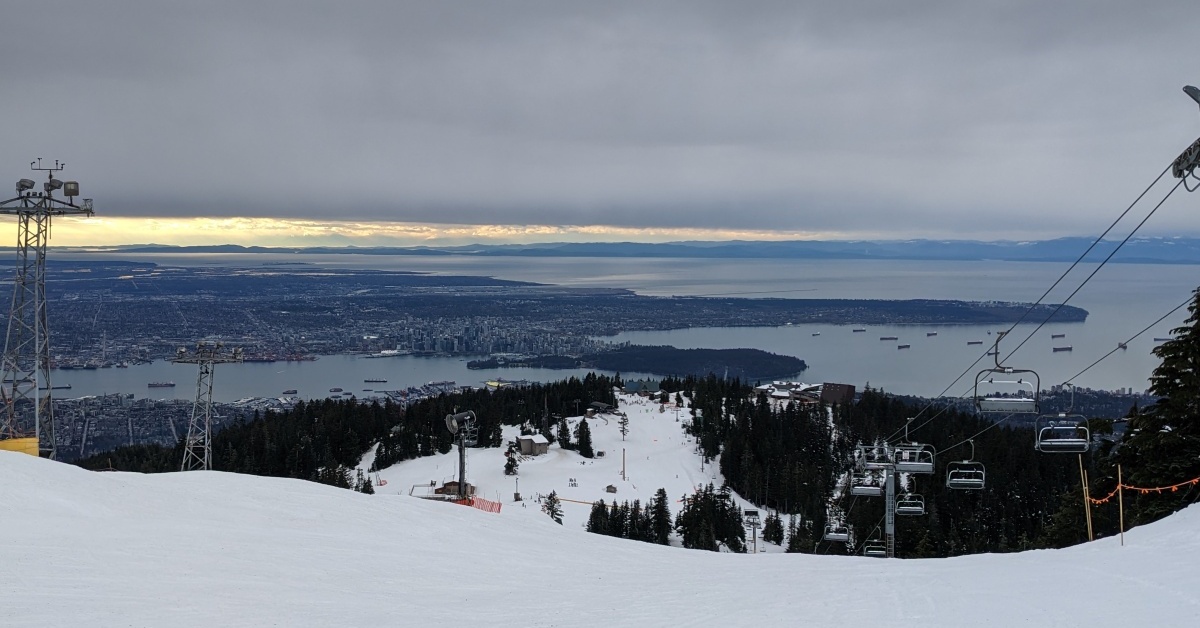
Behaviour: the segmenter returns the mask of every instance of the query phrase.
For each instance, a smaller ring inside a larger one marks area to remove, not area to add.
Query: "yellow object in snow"
[[[0,440],[0,451],[10,451],[28,454],[34,456],[39,456],[39,443],[37,437],[31,437],[27,438],[20,438]]]

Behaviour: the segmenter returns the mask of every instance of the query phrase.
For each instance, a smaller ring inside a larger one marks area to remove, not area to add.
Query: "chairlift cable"
[[[1095,268],[1073,292],[1041,323],[1014,349],[1004,359],[1006,360],[1016,353],[1029,340],[1088,283],[1137,232],[1172,195],[1183,183],[1182,178],[1155,206],[1104,260]],[[1001,364],[1005,360],[1000,360]]]
[[[943,405],[937,412],[920,423],[915,426],[905,426],[910,432],[918,429],[926,425],[947,411],[951,407],[948,405]],[[971,386],[955,398],[957,399],[962,399],[974,391],[974,386]],[[891,442],[899,433],[906,428],[901,428],[888,437],[887,441],[890,445]],[[978,358],[975,363],[978,363]],[[954,383],[957,383],[957,378]],[[944,397],[939,396],[939,399]],[[917,416],[921,415],[918,412]],[[944,389],[943,394],[944,396],[945,391]],[[970,367],[973,368],[974,364]],[[912,418],[915,420],[916,417]],[[961,374],[959,379],[961,379]]]
[[[1002,335],[1006,335],[1015,329],[1066,277],[1074,269],[1083,261],[1086,257],[1125,217],[1165,175],[1172,168],[1169,164],[1127,207],[1060,276]],[[1179,187],[1178,183],[1118,246],[1071,295],[1073,297],[1096,273],[1138,230],[1149,218]],[[981,361],[987,356],[990,349],[985,349],[981,355],[935,397],[931,399],[913,418],[918,418],[927,411],[951,388],[970,372]],[[1067,298],[1036,329],[1039,329],[1062,308],[1071,297]],[[901,432],[903,428],[897,430],[886,439],[890,441]],[[924,426],[938,415],[934,416],[910,430]],[[1016,351],[1015,349],[1004,358],[1009,359]],[[1026,343],[1028,336],[1018,347]]]
[[[886,517],[886,515],[882,516],[872,530],[872,535],[875,531],[879,531],[882,536],[882,529],[881,527]],[[872,539],[868,538],[857,545],[852,553],[853,554],[858,554],[863,548],[867,542]]]
[[[1139,337],[1161,322],[1192,302],[1194,297],[1190,295],[1188,298],[1158,319],[1135,334],[1124,342],[1120,343],[1113,349],[1081,371],[1065,381],[1064,384],[1070,384],[1077,378],[1122,348],[1122,345],[1126,345]]]
[[[992,422],[992,423],[970,437],[951,446],[942,449],[939,453],[943,453],[951,450],[970,442],[979,436],[1000,424],[1002,424],[1013,416],[1011,413],[1003,418]]]

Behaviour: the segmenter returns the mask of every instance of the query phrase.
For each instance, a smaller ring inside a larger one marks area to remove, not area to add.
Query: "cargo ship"
[[[343,392],[343,389],[339,387],[335,387],[330,389],[329,390],[330,393],[339,393]]]
[[[864,328],[856,328],[852,329],[852,332],[858,333],[859,332],[864,332],[867,330]]]
[[[901,344],[896,347],[899,349],[906,349],[910,348],[911,345],[907,344]]]
[[[148,383],[148,387],[153,388],[159,388],[174,387],[175,383],[172,381],[167,381],[165,382],[152,382]]]
[[[299,392],[295,389],[287,389],[289,390],[285,390],[281,393],[284,395],[295,395]]]
[[[936,332],[927,332],[927,337],[937,336],[938,332],[934,331]]]
[[[1072,351],[1073,347],[1068,345],[1069,346],[1053,347],[1052,352],[1068,352]]]
[[[894,336],[884,336],[880,337],[881,342],[882,341],[891,341],[898,340],[898,337]]]
[[[1052,334],[1051,337],[1053,339],[1063,338],[1065,337],[1065,333],[1059,333],[1057,334]]]
[[[385,383],[388,381],[385,379],[364,379],[364,383]]]
[[[1174,338],[1166,337],[1156,337],[1152,339],[1156,342],[1165,342],[1169,341],[1174,340]]]
[[[967,345],[981,345],[983,341],[979,341],[978,340],[974,341],[967,341]]]

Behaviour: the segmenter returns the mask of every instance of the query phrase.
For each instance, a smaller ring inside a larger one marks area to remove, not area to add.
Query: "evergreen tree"
[[[589,458],[593,458],[594,454],[589,426],[585,418],[581,418],[576,431],[577,445],[577,449],[582,457]]]
[[[786,553],[798,553],[802,551],[800,546],[801,540],[799,532],[796,514],[790,516],[787,532],[787,540]]]
[[[663,487],[656,491],[654,498],[649,506],[651,510],[651,519],[652,539],[656,544],[668,545],[672,524],[667,493]]]
[[[1161,397],[1154,405],[1144,409],[1131,418],[1118,458],[1123,465],[1126,482],[1133,485],[1151,487],[1174,485],[1200,476],[1200,288],[1197,288],[1188,309],[1190,315],[1183,326],[1173,329],[1174,339],[1155,347],[1153,353],[1162,360],[1151,376],[1150,392]],[[1131,510],[1136,524],[1152,521],[1174,512],[1195,501],[1198,493],[1196,486],[1182,490],[1145,494],[1135,494]]]
[[[574,449],[571,438],[571,431],[567,419],[565,418],[560,420],[557,430],[557,438],[559,446],[563,449],[568,450]]]
[[[622,436],[623,442],[629,431],[629,419],[626,413],[622,413],[618,419],[619,429]]]
[[[506,463],[505,461],[504,471],[505,475],[516,475],[519,464],[517,453],[517,447],[515,443],[510,442],[505,453]]]
[[[762,531],[762,537],[764,541],[778,545],[782,545],[784,538],[784,530],[781,519],[774,510],[765,519]]]
[[[560,502],[555,491],[552,491],[545,499],[542,509],[552,520],[561,525],[562,525],[562,511]]]
[[[603,499],[593,503],[590,513],[586,529],[589,532],[600,534],[608,534],[608,509]]]
[[[362,487],[361,492],[365,494],[375,494],[375,491],[373,487],[373,484],[370,478],[367,478],[364,483]]]

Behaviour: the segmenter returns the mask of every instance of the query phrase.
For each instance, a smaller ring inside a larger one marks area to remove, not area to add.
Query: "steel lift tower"
[[[65,164],[56,160],[53,166],[43,166],[41,158],[31,163],[31,170],[48,173],[41,192],[33,191],[35,181],[23,178],[16,183],[16,197],[0,202],[0,214],[16,216],[18,221],[16,266],[13,297],[9,316],[3,362],[4,373],[0,393],[5,408],[0,418],[0,440],[25,439],[36,442],[38,455],[54,459],[56,455],[56,436],[51,393],[49,337],[45,288],[45,260],[53,216],[73,215],[92,216],[92,199],[84,199],[77,205],[74,200],[79,194],[79,184],[74,181],[62,181],[53,176],[64,169]],[[65,198],[55,198],[54,193],[60,190]]]
[[[173,363],[198,364],[197,390],[184,447],[184,452],[181,465],[181,471],[199,470],[211,470],[211,429],[213,378],[216,363],[239,363],[243,361],[242,348],[226,349],[221,342],[202,341],[197,343],[195,350],[191,355],[185,347],[179,348]]]

